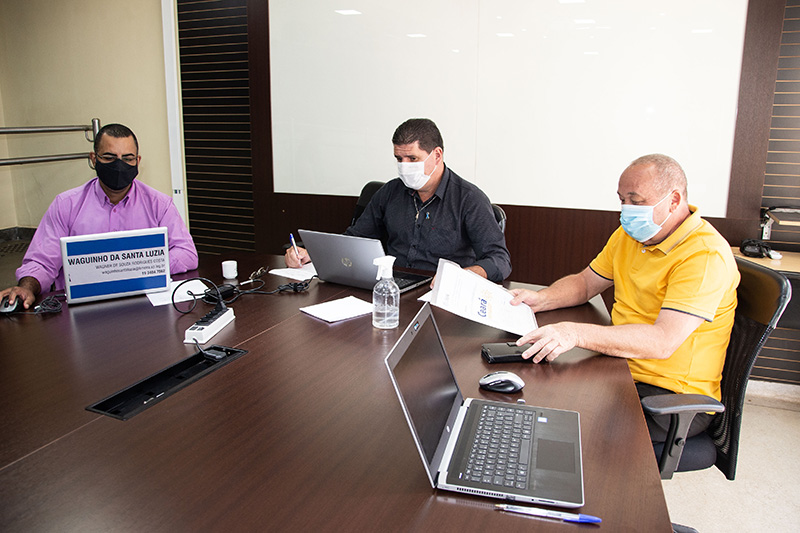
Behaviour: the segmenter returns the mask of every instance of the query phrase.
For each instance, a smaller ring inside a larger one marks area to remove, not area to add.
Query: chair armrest
[[[670,415],[670,424],[659,462],[659,468],[662,479],[671,479],[678,466],[685,445],[688,432],[695,415],[702,412],[712,412],[719,413],[725,411],[724,404],[708,396],[697,394],[661,394],[641,398],[643,412],[653,415]]]
[[[725,410],[724,405],[720,402],[708,396],[697,394],[658,394],[660,395],[649,396],[641,399],[641,403],[644,411],[650,414],[657,415],[666,415],[688,413],[710,412],[719,413]]]

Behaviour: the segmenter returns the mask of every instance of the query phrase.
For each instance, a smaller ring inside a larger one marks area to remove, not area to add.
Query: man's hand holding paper
[[[519,335],[524,335],[537,328],[535,317],[529,306],[513,306],[509,304],[514,296],[501,286],[485,279],[473,272],[461,268],[457,263],[440,258],[431,299],[431,304],[468,319],[493,327]]]

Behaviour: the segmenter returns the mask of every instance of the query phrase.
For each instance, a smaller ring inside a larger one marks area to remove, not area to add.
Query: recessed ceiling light
[[[349,9],[345,9],[343,10],[338,10],[334,11],[338,14],[343,15],[361,15],[362,13],[356,10]]]
[[[427,36],[425,34],[417,33],[411,33],[406,35],[408,36],[406,37],[413,38],[423,38]]]

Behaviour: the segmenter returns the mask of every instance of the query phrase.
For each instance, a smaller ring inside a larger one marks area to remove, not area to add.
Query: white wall
[[[682,163],[689,178],[690,198],[707,216],[725,216],[747,4],[747,0],[538,0],[458,0],[386,2],[355,0],[336,5],[327,0],[271,0],[270,5],[271,70],[275,187],[278,192],[356,195],[365,181],[396,176],[390,139],[395,127],[408,117],[429,117],[439,124],[445,143],[445,160],[457,173],[479,185],[495,203],[615,210],[619,203],[615,193],[618,176],[631,160],[648,152],[666,152]],[[333,11],[344,7],[359,11],[360,15],[343,15]]]
[[[172,191],[166,106],[161,0],[74,0],[59,2],[48,0],[0,0],[0,90],[0,126],[31,126],[87,124],[96,116],[102,123],[119,122],[131,127],[139,139],[142,158],[139,179],[168,194]],[[12,226],[36,226],[55,195],[83,183],[95,175],[84,160],[8,166],[9,179],[0,168],[0,195],[4,203],[13,200],[13,219],[0,214],[0,228]],[[8,157],[83,152],[92,149],[81,133],[64,134],[32,134],[8,136]],[[9,196],[9,181],[13,194]]]

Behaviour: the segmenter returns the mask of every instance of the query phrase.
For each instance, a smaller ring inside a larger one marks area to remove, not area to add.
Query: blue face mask
[[[660,226],[653,221],[653,216],[654,208],[666,199],[671,196],[671,192],[653,206],[623,205],[621,207],[620,222],[623,228],[629,236],[638,241],[643,243],[651,239],[661,230],[663,225],[671,216],[671,212]]]

